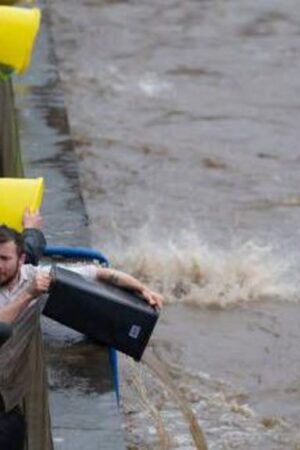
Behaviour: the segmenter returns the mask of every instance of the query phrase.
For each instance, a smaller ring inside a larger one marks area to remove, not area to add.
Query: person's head
[[[19,275],[20,269],[25,261],[24,244],[22,235],[13,229],[4,225],[0,225],[0,287],[7,286],[16,279]]]

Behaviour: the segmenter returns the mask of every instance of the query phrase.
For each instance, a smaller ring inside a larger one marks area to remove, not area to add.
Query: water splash
[[[288,274],[290,266],[284,258],[276,254],[271,245],[263,246],[250,241],[243,244],[233,244],[226,248],[216,248],[202,241],[194,232],[185,231],[175,238],[163,241],[152,236],[148,229],[143,229],[135,238],[134,243],[124,248],[119,248],[112,252],[114,264],[118,267],[136,276],[164,294],[165,303],[182,303],[194,305],[199,307],[203,306],[221,308],[264,299],[272,299],[290,301],[296,299],[296,288],[289,278]]]
[[[202,430],[199,424],[196,416],[192,409],[189,405],[185,398],[181,395],[168,372],[166,367],[153,353],[147,352],[143,358],[143,362],[147,364],[150,369],[154,371],[154,372],[165,385],[168,390],[177,404],[182,413],[186,420],[189,425],[189,430],[191,435],[193,439],[194,444],[198,450],[208,450],[206,440]]]
[[[164,433],[171,437],[171,448],[183,450],[190,450],[194,448],[205,448],[205,442],[196,447],[192,439],[191,428],[186,426],[190,421],[192,413],[194,420],[200,421],[206,437],[209,450],[239,449],[243,448],[251,450],[266,449],[279,450],[291,448],[295,438],[291,425],[280,417],[268,417],[262,416],[246,403],[249,399],[247,393],[239,388],[207,374],[197,372],[171,361],[160,353],[159,348],[155,347],[144,355],[143,362],[147,363],[138,365],[125,356],[122,357],[123,382],[122,393],[127,397],[127,412],[126,416],[127,430],[131,429],[131,440],[136,432],[143,436],[139,441],[139,445],[130,448],[144,448],[142,443],[147,442],[147,448],[160,449],[162,441],[157,430],[155,439],[154,430],[149,428],[149,423],[144,411],[140,410],[136,396],[140,397],[141,389],[147,393],[147,407],[155,411],[155,421],[160,417],[160,426],[164,426]],[[133,383],[133,379],[138,376],[139,380],[134,392],[130,392]],[[180,399],[174,398],[174,385],[176,385],[175,397],[179,394]],[[133,403],[128,411],[128,398]],[[199,399],[194,398],[194,393],[198,393]],[[155,354],[155,361],[151,358]],[[123,384],[126,377],[126,386]],[[186,408],[190,410],[188,414]]]

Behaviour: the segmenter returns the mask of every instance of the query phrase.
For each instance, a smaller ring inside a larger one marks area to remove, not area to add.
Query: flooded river
[[[115,265],[137,275],[164,293],[166,305],[149,349],[167,368],[175,384],[197,416],[210,450],[296,450],[300,448],[299,422],[300,418],[299,302],[300,232],[299,144],[300,136],[300,3],[295,0],[202,0],[123,0],[51,0],[49,6],[73,137],[80,162],[81,180],[90,219],[94,245],[105,252]],[[164,385],[145,364],[135,365],[123,357],[123,399],[127,440],[129,449],[168,448],[195,449],[186,421]]]

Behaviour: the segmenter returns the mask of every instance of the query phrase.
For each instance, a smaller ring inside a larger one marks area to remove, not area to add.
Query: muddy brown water
[[[299,185],[300,53],[300,4],[295,0],[236,1],[232,0],[103,1],[53,0],[49,5],[73,136],[80,162],[82,183],[95,245],[107,253],[115,264],[143,278],[165,294],[167,303],[151,344],[153,351],[168,365],[174,380],[190,402],[203,427],[209,449],[290,450],[298,448],[300,440],[298,432],[300,389],[298,284],[300,197]],[[142,366],[143,379],[173,439],[173,448],[190,449],[193,445],[177,410],[146,370]],[[124,396],[129,448],[159,448],[157,437],[144,411],[131,406],[133,393]]]

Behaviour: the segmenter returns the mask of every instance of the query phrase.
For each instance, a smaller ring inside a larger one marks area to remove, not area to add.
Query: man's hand
[[[149,304],[159,309],[161,309],[163,305],[163,296],[153,291],[146,287],[145,287],[141,290],[141,294]]]
[[[23,225],[25,229],[28,228],[30,228],[41,229],[44,221],[38,209],[35,213],[32,213],[28,210],[30,209],[26,209],[23,216]]]
[[[27,292],[31,297],[33,299],[47,292],[49,289],[51,281],[51,276],[47,272],[39,271],[29,286],[26,290]]]
[[[16,298],[8,304],[0,308],[0,321],[2,321],[10,323],[14,323],[19,316],[30,304],[34,299],[38,297],[47,292],[50,286],[51,278],[47,272],[39,271],[35,277],[28,287],[18,294]]]
[[[151,290],[138,280],[132,276],[120,271],[114,269],[99,267],[97,270],[97,278],[112,284],[118,286],[134,291],[138,293],[151,305],[161,310],[163,303],[163,297],[159,294]]]

